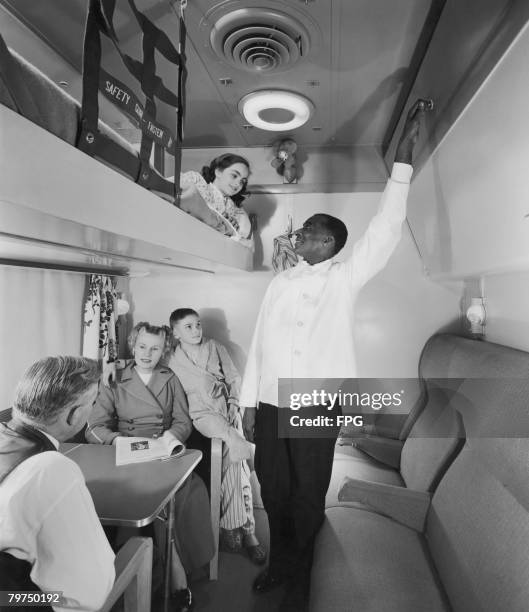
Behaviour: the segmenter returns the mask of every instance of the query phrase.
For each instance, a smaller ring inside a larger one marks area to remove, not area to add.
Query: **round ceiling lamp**
[[[261,90],[246,95],[239,101],[239,110],[249,124],[261,129],[269,131],[289,131],[304,125],[312,115],[314,108],[312,102],[300,94],[279,90]]]

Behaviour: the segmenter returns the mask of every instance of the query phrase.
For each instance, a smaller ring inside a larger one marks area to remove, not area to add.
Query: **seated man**
[[[99,367],[95,361],[79,357],[48,357],[37,362],[29,368],[17,386],[11,421],[0,426],[0,590],[62,591],[63,600],[52,604],[54,611],[69,609],[91,611],[102,607],[113,585],[115,576],[114,555],[99,521],[82,473],[75,463],[57,451],[59,442],[70,438],[84,427],[97,394]]]

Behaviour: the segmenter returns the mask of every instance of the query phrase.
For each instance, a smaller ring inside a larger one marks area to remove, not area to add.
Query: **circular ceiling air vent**
[[[210,36],[211,46],[218,57],[240,69],[256,73],[269,73],[289,69],[309,53],[311,40],[306,27],[296,18],[281,11],[261,8],[245,8],[232,11],[219,18],[213,25]]]

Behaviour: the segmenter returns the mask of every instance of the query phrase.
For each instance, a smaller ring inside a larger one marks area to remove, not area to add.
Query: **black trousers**
[[[285,415],[289,410],[268,404],[260,403],[255,422],[255,470],[260,483],[263,503],[268,516],[270,531],[269,572],[275,576],[295,579],[309,585],[315,537],[324,520],[325,499],[331,476],[335,443],[340,427],[327,427],[325,431],[326,437],[310,438],[278,437],[278,414]],[[303,415],[321,413],[322,407],[312,407]],[[339,408],[331,413],[323,409],[326,415],[341,413]]]

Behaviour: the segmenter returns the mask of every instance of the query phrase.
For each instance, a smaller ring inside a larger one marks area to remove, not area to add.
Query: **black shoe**
[[[279,586],[284,582],[284,578],[279,576],[275,576],[269,573],[269,570],[265,570],[265,571],[259,574],[253,583],[252,589],[256,594],[265,593],[274,589]]]
[[[190,612],[194,607],[194,599],[191,592],[189,588],[184,588],[174,592],[171,599],[172,608],[173,612]]]

